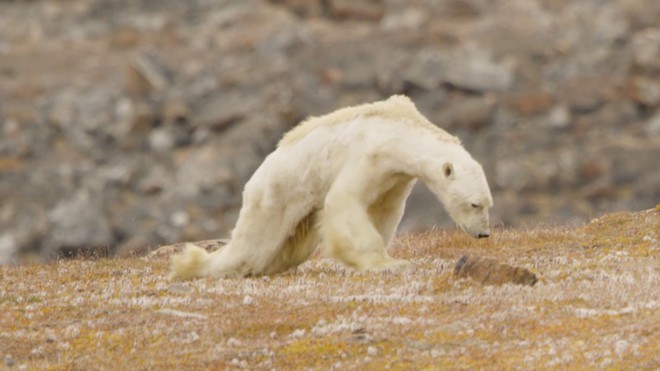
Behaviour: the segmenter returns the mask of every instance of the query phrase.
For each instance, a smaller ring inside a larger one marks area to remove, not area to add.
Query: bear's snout
[[[489,233],[479,233],[478,236],[478,238],[485,238],[489,237]]]

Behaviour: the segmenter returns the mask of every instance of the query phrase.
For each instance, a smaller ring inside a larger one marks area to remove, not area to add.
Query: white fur
[[[386,252],[404,212],[405,201],[417,179],[421,179],[439,199],[459,226],[474,237],[489,234],[488,210],[492,205],[492,199],[482,168],[465,150],[457,139],[427,121],[407,97],[395,96],[385,101],[343,109],[322,117],[310,119],[287,133],[276,150],[267,157],[246,185],[243,194],[243,205],[229,244],[212,254],[191,246],[181,254],[172,258],[172,276],[185,279],[197,276],[234,277],[277,273],[298,265],[308,259],[320,242],[331,256],[353,268],[379,270],[400,266],[406,262],[390,257]]]

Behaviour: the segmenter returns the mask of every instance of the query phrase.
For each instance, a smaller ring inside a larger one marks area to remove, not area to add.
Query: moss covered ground
[[[296,269],[279,275],[241,279],[203,279],[177,283],[167,280],[168,257],[162,254],[139,258],[62,260],[50,263],[0,266],[0,368],[33,369],[282,369],[512,369],[660,369],[660,210],[606,214],[582,226],[494,230],[490,239],[475,240],[457,231],[434,231],[398,237],[391,254],[413,262],[404,270],[388,272],[353,272],[319,255]],[[540,280],[533,287],[510,284],[489,287],[453,276],[454,265],[463,254],[490,258],[534,272]]]

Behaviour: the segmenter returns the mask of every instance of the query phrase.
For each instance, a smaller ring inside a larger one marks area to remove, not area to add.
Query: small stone
[[[322,2],[317,0],[313,1],[307,0],[270,0],[274,3],[282,4],[291,10],[298,15],[306,17],[318,17],[322,15],[324,11]]]
[[[189,287],[179,283],[177,283],[169,286],[166,290],[168,292],[174,294],[182,295],[191,293],[192,289]]]
[[[607,165],[605,161],[595,158],[593,158],[583,162],[578,170],[578,174],[584,182],[589,182],[594,180],[598,178],[602,175],[608,172]]]
[[[190,115],[190,107],[184,99],[172,99],[165,102],[163,106],[163,119],[165,123],[176,123],[187,120]]]
[[[459,100],[455,103],[451,103],[442,116],[441,121],[443,126],[452,127],[456,127],[476,131],[485,127],[491,122],[493,107],[486,99],[479,97],[477,98],[466,98]]]
[[[227,340],[227,344],[228,346],[237,347],[242,345],[242,342],[235,338],[231,337]]]
[[[172,80],[171,74],[153,53],[139,53],[134,59],[130,66],[132,70],[135,74],[134,77],[142,79],[140,81],[141,86],[138,87],[139,91],[144,93],[154,91],[162,91],[168,87],[171,84]]]
[[[260,102],[254,99],[248,98],[240,92],[231,91],[229,92],[220,92],[206,99],[196,111],[192,118],[192,126],[199,128],[207,128],[215,132],[222,132],[244,119],[259,106]]]
[[[581,113],[588,113],[593,111],[600,107],[605,102],[605,98],[608,93],[608,89],[611,87],[610,82],[606,77],[600,76],[581,76],[569,80],[563,83],[560,87],[558,96],[561,102],[569,106],[573,111]]]
[[[306,332],[304,329],[296,329],[288,336],[291,338],[300,338],[304,336]]]
[[[189,224],[190,222],[190,215],[185,211],[181,210],[176,212],[172,214],[170,218],[170,222],[173,226],[178,227],[183,227]]]
[[[536,275],[523,268],[519,268],[504,264],[499,264],[496,260],[476,257],[461,256],[455,267],[454,276],[461,278],[465,278],[469,277],[483,285],[499,285],[507,283],[513,283],[523,285],[533,286],[537,281]]]
[[[548,110],[553,104],[553,100],[551,95],[544,91],[535,91],[531,92],[526,92],[518,94],[508,98],[506,102],[508,108],[522,115],[527,116],[538,114]]]
[[[514,65],[506,61],[503,62],[495,61],[487,51],[474,45],[469,46],[457,51],[449,57],[448,63],[446,64],[445,81],[459,88],[474,91],[505,91],[509,89],[514,81]]]
[[[570,124],[571,118],[569,109],[563,105],[557,105],[551,109],[548,113],[547,118],[547,124],[551,127],[559,129],[566,127]]]
[[[655,107],[660,105],[660,80],[655,80],[648,78],[637,77],[628,81],[626,88],[628,95],[635,101],[650,107]]]
[[[0,265],[10,262],[14,254],[17,250],[18,246],[16,239],[12,234],[4,233],[0,235]]]
[[[445,352],[441,350],[436,349],[432,349],[430,352],[431,357],[436,358],[437,358],[445,354]]]
[[[647,122],[645,127],[644,128],[644,129],[648,135],[660,135],[660,113],[658,113],[658,114],[654,116]]]
[[[428,17],[422,10],[414,8],[406,8],[396,12],[390,12],[383,18],[380,25],[382,29],[390,31],[401,30],[417,30],[427,21]]]
[[[166,127],[153,130],[149,135],[148,139],[149,147],[155,151],[160,152],[167,152],[171,150],[175,147],[176,143],[176,139],[172,132]]]
[[[16,172],[24,168],[24,163],[22,159],[14,157],[5,157],[0,154],[0,173],[7,172]]]
[[[242,304],[243,302],[243,305],[252,305],[254,303],[254,299],[251,296],[247,295],[243,298]]]
[[[139,44],[141,36],[139,32],[133,29],[124,28],[118,30],[111,35],[110,43],[112,47],[121,48],[128,48],[137,46]]]
[[[660,30],[656,27],[650,27],[634,35],[632,42],[632,51],[634,62],[643,69],[650,71],[660,71]]]
[[[181,311],[167,308],[161,308],[163,309],[156,310],[156,313],[178,317],[185,318],[206,319],[209,318],[205,315],[197,313]]]
[[[347,18],[363,20],[380,20],[385,13],[385,5],[383,1],[379,0],[330,0],[330,12],[334,17],[343,19]]]
[[[4,358],[4,363],[6,367],[12,367],[16,364],[14,360],[10,355],[6,355]]]
[[[406,82],[424,90],[431,91],[438,89],[442,82],[444,77],[443,73],[446,69],[447,61],[447,57],[437,51],[427,50],[422,50],[414,56],[411,62],[402,72],[403,77]]]
[[[171,176],[166,169],[162,166],[152,166],[145,170],[146,174],[144,176],[138,183],[137,187],[140,192],[146,195],[151,195],[158,194],[166,188],[168,184],[168,180]]]

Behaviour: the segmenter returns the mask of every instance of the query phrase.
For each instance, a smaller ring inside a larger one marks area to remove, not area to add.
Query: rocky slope
[[[342,106],[380,99],[396,93],[408,94],[430,120],[458,135],[487,171],[495,198],[493,223],[506,225],[581,220],[603,210],[648,208],[660,199],[660,4],[647,0],[460,1],[402,0],[255,1],[45,0],[41,1],[0,1],[0,261],[10,261],[18,250],[48,256],[77,254],[81,252],[121,253],[159,244],[227,236],[236,216],[243,184],[283,133],[306,116],[322,114]],[[448,221],[441,208],[422,187],[410,198],[409,215],[401,228],[410,230]]]

